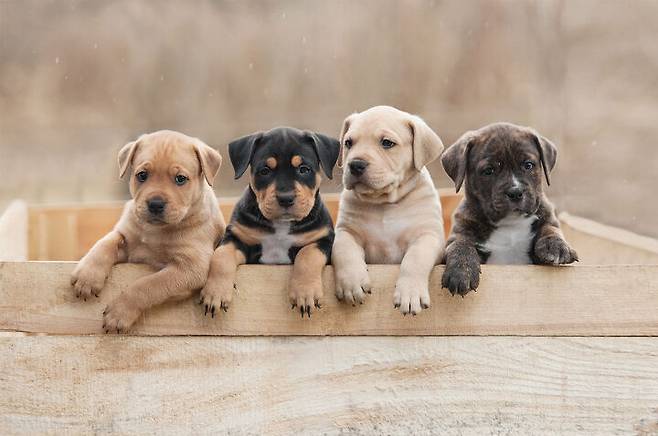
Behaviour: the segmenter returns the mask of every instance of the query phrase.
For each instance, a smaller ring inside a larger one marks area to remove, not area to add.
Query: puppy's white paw
[[[230,304],[232,300],[233,290],[236,289],[236,285],[231,281],[224,278],[208,280],[200,293],[200,299],[199,304],[205,306],[204,314],[206,315],[210,314],[214,318],[216,313],[219,313],[220,309],[227,313]]]
[[[105,283],[107,277],[105,271],[100,267],[93,265],[89,265],[84,262],[79,262],[71,276],[71,283],[74,292],[77,298],[83,298],[85,301],[92,296],[98,297],[99,294]]]
[[[405,316],[410,313],[413,315],[419,314],[422,310],[430,307],[430,298],[427,280],[418,279],[407,277],[401,277],[397,280],[394,296],[394,307],[399,309],[401,313]]]
[[[372,289],[371,288],[370,279],[366,268],[357,267],[353,267],[346,271],[344,270],[336,273],[336,296],[338,300],[356,305],[356,303],[362,304],[365,299],[365,294],[370,294]]]

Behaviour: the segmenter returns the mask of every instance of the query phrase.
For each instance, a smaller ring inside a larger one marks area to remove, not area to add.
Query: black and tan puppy
[[[457,192],[465,181],[465,197],[454,214],[453,227],[447,243],[445,260],[446,266],[442,281],[443,287],[448,288],[452,294],[464,295],[479,285],[480,263],[505,264],[567,264],[578,260],[577,254],[564,239],[552,205],[543,192],[542,177],[550,184],[549,175],[556,162],[557,150],[554,144],[531,129],[507,123],[496,123],[465,134],[442,155],[442,163],[447,173],[455,183]]]
[[[206,314],[213,314],[220,308],[226,311],[231,301],[237,267],[241,264],[294,264],[289,286],[289,299],[293,308],[299,306],[303,318],[305,312],[310,317],[312,307],[320,307],[319,300],[322,296],[321,272],[330,258],[334,235],[332,220],[320,197],[320,167],[330,179],[339,153],[339,142],[335,139],[316,133],[281,126],[272,130],[243,137],[229,144],[229,152],[237,180],[251,166],[249,186],[236,206],[225,234],[214,254],[207,283],[201,292],[201,304],[205,305]]]

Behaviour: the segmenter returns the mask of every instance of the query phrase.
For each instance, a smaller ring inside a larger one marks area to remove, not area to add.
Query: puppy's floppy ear
[[[448,176],[455,182],[456,192],[459,192],[465,178],[468,159],[468,157],[473,141],[476,138],[477,132],[469,131],[464,134],[442,154],[441,162]]]
[[[341,132],[339,138],[339,143],[340,147],[337,162],[337,166],[342,169],[343,163],[344,145],[345,135],[347,132],[353,119],[358,113],[354,113],[345,118],[342,125]]]
[[[132,163],[135,153],[139,145],[139,143],[142,138],[142,136],[136,140],[128,143],[122,147],[118,154],[119,174],[119,178],[123,178],[128,168]]]
[[[541,163],[548,186],[550,183],[549,175],[556,163],[557,157],[557,148],[551,141],[540,135],[536,132],[532,131],[533,139],[539,151]]]
[[[256,146],[263,136],[263,132],[260,132],[239,138],[229,143],[229,156],[235,172],[235,179],[240,178],[244,173],[248,167],[255,150]]]
[[[314,148],[319,160],[322,169],[329,179],[333,177],[332,172],[338,158],[340,151],[340,142],[334,138],[321,134],[308,131],[304,131],[304,135],[312,141]]]
[[[413,158],[415,168],[420,171],[426,165],[440,156],[444,148],[442,141],[434,131],[418,116],[411,115],[409,122],[413,138]]]
[[[194,146],[194,150],[200,164],[201,170],[208,184],[212,187],[215,178],[218,172],[222,162],[222,158],[219,152],[209,146],[200,140],[196,139]]]

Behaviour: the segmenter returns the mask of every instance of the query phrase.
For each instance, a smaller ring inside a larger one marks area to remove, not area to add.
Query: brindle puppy
[[[578,260],[577,254],[564,239],[552,205],[544,194],[542,186],[542,174],[550,185],[549,175],[556,162],[557,150],[554,144],[530,129],[507,123],[495,123],[464,135],[443,154],[442,163],[447,173],[454,182],[458,192],[465,179],[466,187],[465,198],[455,212],[451,234],[447,242],[445,261],[446,267],[442,280],[443,287],[448,288],[452,294],[464,295],[479,285],[480,263],[517,264],[567,264]]]
[[[205,304],[205,311],[213,316],[218,308],[227,310],[232,298],[237,268],[240,264],[294,264],[289,286],[289,297],[292,308],[299,306],[302,317],[306,314],[310,317],[313,306],[319,308],[322,295],[321,273],[330,258],[334,237],[333,222],[319,195],[320,169],[330,178],[339,153],[339,141],[320,134],[284,127],[243,137],[229,144],[229,152],[237,180],[251,166],[250,183],[234,211],[225,235],[214,254],[207,283],[201,292],[201,304]]]

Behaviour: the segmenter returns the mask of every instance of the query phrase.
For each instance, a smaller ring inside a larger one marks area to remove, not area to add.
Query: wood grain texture
[[[658,240],[636,234],[626,230],[606,225],[590,220],[563,212],[559,216],[565,237],[576,249],[583,264],[658,264]]]
[[[374,291],[365,304],[355,307],[337,302],[333,294],[333,270],[325,267],[323,279],[325,288],[322,310],[314,312],[312,319],[301,319],[298,312],[290,309],[286,290],[290,267],[248,265],[239,267],[236,297],[228,313],[220,313],[215,319],[204,317],[202,308],[196,302],[197,298],[156,308],[145,313],[132,331],[140,335],[584,335],[641,336],[658,334],[658,266],[578,266],[556,267],[524,266],[484,266],[479,291],[462,298],[452,296],[439,286],[443,267],[436,267],[430,277],[432,307],[417,316],[404,317],[393,308],[392,297],[399,266],[369,266]],[[8,330],[60,334],[92,334],[101,332],[101,313],[106,304],[137,278],[150,272],[147,268],[139,265],[120,265],[115,267],[100,298],[87,301],[77,300],[70,289],[69,276],[75,263],[29,262],[25,263],[0,263],[0,329]]]
[[[24,261],[28,259],[28,206],[24,201],[18,200],[14,200],[0,216],[0,261]]]
[[[54,260],[61,261],[79,260],[91,247],[95,242],[111,230],[120,217],[125,202],[111,202],[103,204],[85,204],[34,206],[29,206],[29,260],[35,260],[50,261]],[[462,197],[451,190],[439,190],[442,206],[446,237],[451,225],[451,216]],[[323,194],[323,199],[335,223],[339,205],[339,193]],[[226,197],[218,199],[220,208],[228,224],[231,214],[238,197]]]
[[[614,434],[654,434],[658,428],[658,338],[524,338],[496,337],[359,338],[79,337],[0,337],[0,366],[7,369],[0,374],[0,424],[3,434],[275,434]]]

